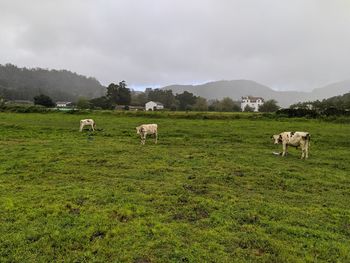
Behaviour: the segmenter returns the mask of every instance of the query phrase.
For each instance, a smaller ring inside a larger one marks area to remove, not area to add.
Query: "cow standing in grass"
[[[283,148],[282,156],[286,155],[288,150],[288,146],[299,147],[300,145],[302,152],[301,159],[305,158],[306,160],[308,157],[309,148],[310,142],[310,134],[307,132],[282,132],[282,133],[275,135],[271,136],[274,140],[274,144],[282,144]]]
[[[154,135],[155,137],[155,144],[157,144],[158,134],[158,125],[156,124],[144,124],[137,127],[136,128],[137,134],[139,134],[141,138],[141,144],[145,144],[146,136],[149,135]]]
[[[92,119],[82,119],[84,120],[80,120],[80,128],[79,130],[81,133],[85,125],[86,126],[91,126],[92,130],[95,131],[95,129],[96,125],[94,120]]]

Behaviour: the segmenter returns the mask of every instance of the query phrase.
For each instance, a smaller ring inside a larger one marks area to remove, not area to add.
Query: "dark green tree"
[[[220,101],[216,99],[214,100],[209,100],[208,105],[209,103],[208,110],[211,111],[221,111],[221,108]]]
[[[240,107],[237,102],[233,101],[231,98],[227,97],[224,97],[220,102],[220,111],[228,112],[239,111],[241,110]]]
[[[202,97],[198,97],[195,104],[194,103],[193,110],[198,111],[207,111],[208,109],[208,104],[206,99]]]
[[[129,88],[127,88],[125,81],[121,81],[118,85],[113,83],[110,84],[107,88],[107,97],[112,103],[120,105],[129,105],[131,101],[131,92]]]
[[[221,100],[213,100],[209,101],[209,111],[213,111],[222,112],[220,111],[227,112],[237,112],[241,111],[240,102],[236,101],[233,101],[231,98],[227,97],[226,97]]]
[[[56,105],[49,96],[42,94],[41,95],[35,96],[34,99],[34,104],[37,105],[41,105],[47,107],[54,107]]]
[[[277,104],[277,101],[272,99],[270,100],[265,101],[263,105],[259,106],[259,112],[275,112],[280,108]]]
[[[5,104],[5,100],[1,95],[0,97],[0,108],[4,106]]]
[[[293,109],[307,109],[310,107],[308,106],[312,104],[312,102],[299,102],[291,105],[290,104],[290,108]]]
[[[131,94],[131,103],[129,104],[136,106],[144,106],[147,101],[147,97],[145,92],[138,92],[132,91]]]
[[[90,100],[89,103],[90,103],[90,107],[94,109],[113,109],[113,106],[110,100],[106,96],[102,96],[102,97],[95,98]]]
[[[248,105],[246,105],[244,109],[244,112],[254,112],[254,108],[253,108]]]
[[[180,110],[191,110],[194,104],[196,103],[197,97],[192,94],[192,93],[185,91],[184,92],[180,94],[176,94],[175,98],[178,104],[179,111]]]
[[[81,97],[80,97],[77,102],[76,105],[78,109],[88,109],[90,108],[90,104],[89,100],[85,99],[87,98]]]
[[[163,105],[164,103],[165,108],[170,108],[175,102],[175,97],[171,90],[153,89],[147,89],[146,92],[148,101],[154,101],[161,102]]]

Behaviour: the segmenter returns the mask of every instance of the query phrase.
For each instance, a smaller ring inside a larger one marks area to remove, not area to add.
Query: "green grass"
[[[0,113],[0,262],[229,262],[350,262],[350,139],[350,125],[296,119],[278,120],[243,118],[228,120],[211,120],[167,118],[149,115],[134,117],[101,113],[78,115],[61,113],[35,114]],[[290,149],[290,154],[285,158],[273,155],[271,151],[280,151],[281,146],[273,146],[270,136],[285,130],[305,130],[311,133],[310,160],[300,160],[300,150]],[[159,144],[154,146],[152,137],[142,147],[134,128],[141,123],[159,123]],[[96,119],[98,132],[79,132],[79,120],[87,117]]]

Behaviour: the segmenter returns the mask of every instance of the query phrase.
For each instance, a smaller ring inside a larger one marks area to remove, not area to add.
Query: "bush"
[[[300,108],[296,109],[287,108],[285,109],[281,109],[276,112],[277,115],[281,115],[289,117],[308,117],[315,118],[319,116],[318,112],[314,110],[308,109],[304,109]]]
[[[55,105],[55,104],[49,96],[42,94],[41,95],[35,96],[34,99],[34,104],[37,105],[41,105],[47,107],[54,107]]]
[[[82,98],[79,98],[77,103],[76,105],[78,109],[87,109],[91,108],[91,106],[90,101],[85,98],[81,97]]]
[[[346,116],[350,116],[350,111],[345,111],[347,110],[339,109],[334,107],[330,107],[328,108],[324,109],[326,110],[321,111],[321,114],[327,116],[342,116],[340,115]]]
[[[264,104],[259,107],[259,112],[275,112],[280,108],[277,104],[277,101],[272,99],[270,100],[268,100],[264,102]]]
[[[6,112],[25,113],[42,113],[51,112],[52,110],[40,105],[29,105],[31,106],[23,105],[3,105],[0,109],[0,111]]]
[[[94,109],[101,108],[99,109],[104,109],[104,110],[108,109],[110,110],[114,108],[113,104],[111,102],[106,96],[102,96],[102,97],[95,98],[90,100],[89,103],[91,108]]]
[[[254,112],[254,108],[253,108],[248,105],[246,105],[244,109],[244,112]]]
[[[318,118],[324,116],[328,117],[335,116],[333,117],[340,116],[350,116],[350,111],[345,110],[336,108],[334,107],[330,107],[321,111],[313,110],[314,109],[300,108],[289,108],[281,109],[276,112],[277,117],[290,117],[288,118],[295,117],[299,117]]]

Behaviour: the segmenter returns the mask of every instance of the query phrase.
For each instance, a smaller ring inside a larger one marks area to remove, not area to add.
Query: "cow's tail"
[[[307,146],[310,147],[310,142],[311,138],[309,133],[306,134],[306,135],[302,137],[306,142]]]

